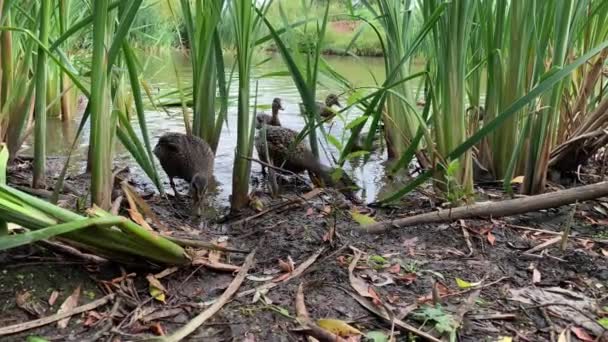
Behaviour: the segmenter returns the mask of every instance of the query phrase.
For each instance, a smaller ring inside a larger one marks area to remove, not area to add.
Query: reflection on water
[[[274,97],[281,97],[285,110],[280,113],[282,126],[300,131],[306,124],[299,112],[300,96],[290,77],[275,76],[271,77],[263,77],[268,73],[286,70],[280,58],[276,57],[255,68],[253,82],[258,81],[258,104],[270,105]],[[236,121],[237,113],[236,98],[238,91],[235,73],[230,94],[233,98],[228,109],[228,122],[224,126],[215,161],[215,176],[219,183],[217,202],[226,204],[231,190],[232,167],[236,142]],[[331,66],[357,86],[371,86],[384,80],[383,60],[375,58],[363,58],[359,59],[340,57],[327,57]],[[362,188],[360,195],[368,201],[375,199],[383,183],[384,173],[383,161],[386,155],[374,153],[367,164],[354,161],[346,166],[347,173],[354,177]],[[153,88],[164,92],[175,88],[177,84],[174,67],[169,56],[142,58],[146,71],[146,79]],[[153,146],[162,134],[172,131],[184,132],[181,109],[158,110],[149,107],[146,113],[146,119]],[[48,123],[47,145],[48,155],[66,155],[74,138],[80,118],[76,121],[64,123],[55,119],[50,119]],[[344,120],[336,118],[331,125],[324,126],[339,140],[347,139],[348,135],[344,133],[344,126],[361,113],[354,109],[345,114]],[[80,143],[74,157],[74,161],[71,172],[83,171],[87,145],[89,128],[87,123]],[[190,80],[191,70],[190,63],[184,55],[174,52],[173,58],[178,67],[179,77],[183,87]],[[319,100],[331,92],[339,93],[339,88],[327,79],[321,79],[317,91]],[[337,158],[339,154],[335,147],[322,139],[321,157],[324,163],[331,164],[332,154]],[[116,146],[116,162],[135,166],[135,163],[122,146]],[[255,164],[252,169],[255,174],[260,172],[259,165]],[[233,61],[228,59],[225,63],[228,71]],[[260,61],[268,57],[260,56]],[[342,97],[341,102],[345,103],[346,99]],[[162,177],[166,175],[161,171]]]

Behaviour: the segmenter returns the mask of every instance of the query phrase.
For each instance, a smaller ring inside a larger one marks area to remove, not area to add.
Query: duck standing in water
[[[332,177],[333,169],[321,163],[313,154],[304,141],[295,144],[298,136],[297,132],[287,128],[274,126],[265,125],[265,141],[264,141],[261,129],[255,137],[255,146],[261,161],[266,162],[270,162],[274,165],[283,169],[297,174],[307,171],[311,179],[318,184],[321,180],[325,186],[330,186],[336,188],[346,194],[348,197],[355,198],[352,190],[357,186],[346,174],[342,173],[342,176],[336,182]]]
[[[176,196],[179,195],[173,179],[177,177],[189,182],[190,186],[190,194],[192,198],[194,211],[197,216],[201,214],[206,193],[213,176],[214,162],[214,154],[208,143],[197,137],[179,133],[165,133],[159,140],[154,149],[154,153],[160,161],[162,167],[169,177],[170,184]]]
[[[340,103],[339,104],[339,99],[337,95],[333,94],[329,94],[326,98],[325,103],[317,101],[316,104],[317,110],[319,114],[322,118],[331,119],[336,113],[332,108],[333,104],[339,107],[342,107]],[[301,113],[305,113],[306,111],[303,103],[300,103],[300,107]]]
[[[278,115],[279,110],[284,110],[281,99],[279,98],[274,98],[272,104],[272,116],[264,113],[261,113],[256,116],[256,128],[260,129],[262,126],[264,124],[272,126],[281,126],[281,124]]]

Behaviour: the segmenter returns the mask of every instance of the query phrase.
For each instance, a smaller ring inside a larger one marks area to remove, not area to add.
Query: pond
[[[269,73],[287,70],[278,54],[266,62],[255,67],[252,78],[253,82],[258,81],[258,104],[270,105],[274,97],[281,97],[284,109],[280,114],[282,126],[298,131],[306,125],[299,111],[300,96],[291,78],[284,76],[263,76]],[[227,206],[230,193],[234,154],[236,143],[236,127],[237,111],[236,98],[238,91],[236,70],[230,91],[231,99],[229,108],[227,124],[224,125],[215,161],[215,177],[218,183],[217,195],[213,202]],[[191,65],[187,57],[178,52],[157,56],[140,56],[145,69],[145,78],[155,92],[165,93],[177,87],[177,80],[172,58],[177,68],[182,86],[187,85],[191,79]],[[383,152],[371,155],[369,161],[365,164],[355,160],[345,166],[345,171],[354,178],[361,188],[359,196],[369,202],[375,200],[381,191],[395,190],[394,185],[386,184],[384,162],[386,157]],[[325,56],[332,67],[356,86],[371,86],[384,80],[384,66],[382,58],[360,58]],[[161,135],[170,131],[185,132],[181,108],[155,109],[150,106],[146,111],[147,123],[153,146]],[[63,156],[67,154],[76,133],[80,118],[76,118],[73,122],[62,123],[59,119],[48,119],[47,147],[49,156]],[[344,114],[344,120],[334,119],[332,124],[326,124],[325,129],[340,140],[347,139],[349,134],[343,134],[343,129],[347,123],[361,114],[356,108]],[[88,142],[88,124],[74,157],[70,172],[83,172]],[[339,154],[335,147],[321,137],[321,158],[323,163],[333,166],[332,157],[338,158]],[[145,176],[122,146],[117,146],[115,163],[133,166],[136,173]],[[326,95],[333,92],[340,93],[340,89],[323,78],[318,86],[317,95],[318,100],[324,99]],[[252,177],[261,178],[261,167],[255,162],[252,168]],[[27,153],[32,153],[30,139],[24,147]],[[159,165],[159,170],[166,185],[168,180]],[[266,60],[267,55],[256,56],[259,61]],[[228,59],[225,64],[229,71],[232,60]],[[347,101],[345,96],[340,99],[343,105]]]

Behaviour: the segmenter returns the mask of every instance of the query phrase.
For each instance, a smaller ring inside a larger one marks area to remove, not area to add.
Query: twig
[[[239,272],[235,278],[224,292],[218,299],[218,300],[207,309],[198,315],[188,323],[177,331],[172,334],[172,335],[159,339],[160,341],[173,342],[180,341],[195,331],[206,321],[222,308],[233,296],[241,285],[254,262],[255,251],[254,249],[246,258]]]
[[[461,223],[461,227],[465,241],[469,250],[469,253],[465,256],[470,257],[472,254],[473,256],[474,251],[472,243],[470,240],[470,235],[465,225]]]
[[[497,313],[493,314],[487,314],[471,315],[467,315],[467,318],[471,320],[509,320],[517,318],[518,317],[514,314]]]
[[[546,249],[546,248],[558,243],[562,240],[562,236],[557,236],[547,240],[540,244],[524,252],[526,254],[532,254],[539,251]]]
[[[343,338],[328,331],[320,327],[311,320],[305,305],[304,299],[303,284],[301,283],[298,288],[296,295],[295,301],[297,320],[303,327],[304,329],[297,331],[303,332],[311,336],[320,341],[325,342],[346,342]]]
[[[239,253],[243,254],[251,252],[247,250],[242,250],[228,247],[224,247],[216,245],[212,243],[199,240],[195,240],[191,239],[181,238],[159,234],[160,235],[165,238],[183,247],[197,247],[215,250],[224,252]]]
[[[31,321],[0,328],[0,336],[8,335],[24,331],[46,325],[80,313],[92,310],[109,302],[114,298],[114,294],[109,294],[109,295],[84,305],[76,307],[71,310]]]
[[[84,260],[84,261],[96,264],[104,264],[110,262],[106,259],[93,254],[84,253],[73,247],[57,242],[47,240],[43,240],[38,242],[39,243],[46,246],[50,248],[77,258]]]
[[[509,224],[505,223],[504,226],[507,227],[515,229],[532,231],[546,234],[563,236],[563,232],[559,232],[541,229],[524,226],[518,225]],[[578,240],[587,240],[600,243],[608,243],[608,240],[602,239],[597,239],[590,237],[577,236],[573,235],[568,235],[568,238],[570,238]]]
[[[242,219],[234,222],[230,223],[231,226],[234,226],[246,223],[252,220],[260,217],[268,213],[291,205],[296,203],[300,203],[313,198],[317,196],[322,193],[322,189],[316,188],[305,194],[300,197],[297,197],[279,204],[248,217]]]
[[[272,169],[285,173],[292,175],[302,180],[307,183],[309,183],[307,179],[291,171],[270,164],[257,159],[244,156],[240,156],[240,158],[255,162]]]
[[[317,259],[326,249],[326,247],[322,247],[315,253],[305,261],[298,266],[289,276],[280,282],[275,282],[271,281],[255,288],[241,292],[236,295],[236,298],[240,298],[260,291],[268,290],[272,288],[288,281],[299,276],[300,275],[317,260]]]
[[[422,337],[430,341],[435,342],[441,342],[441,340],[431,335],[408,324],[394,317],[392,319],[385,309],[377,307],[370,301],[368,299],[356,294],[349,291],[345,292],[352,297],[360,304],[371,312],[375,314],[379,317],[392,324],[405,330]]]

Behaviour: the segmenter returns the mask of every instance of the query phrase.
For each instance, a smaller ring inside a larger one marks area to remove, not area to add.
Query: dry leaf
[[[314,213],[314,211],[312,207],[309,207],[306,212],[306,216],[312,216]]]
[[[564,329],[560,334],[557,340],[557,342],[570,342],[569,334],[569,330],[568,329]]]
[[[541,279],[541,274],[535,267],[532,271],[532,283],[535,284],[540,283]]]
[[[351,326],[345,322],[341,320],[335,319],[318,319],[317,322],[318,326],[326,330],[342,337],[346,337],[354,335],[361,335],[362,333],[357,329]]]
[[[608,250],[602,249],[601,250],[602,255],[607,256],[608,256]]]
[[[584,342],[591,342],[596,340],[588,334],[583,328],[579,327],[570,327],[571,331],[577,336],[577,338]]]
[[[283,261],[282,259],[279,259],[279,267],[282,271],[291,273],[292,272],[294,271],[295,267],[295,265],[292,258],[289,255],[287,261]]]
[[[491,232],[490,230],[487,235],[487,239],[489,243],[493,246],[495,245],[496,239],[495,237]]]
[[[165,334],[164,330],[161,324],[157,322],[153,323],[149,326],[150,329],[155,335],[160,336],[164,336]]]
[[[522,184],[524,181],[524,176],[518,176],[514,178],[511,181],[512,184]]]
[[[440,298],[444,297],[450,294],[449,290],[446,286],[439,282],[436,282],[433,288],[436,291]],[[418,298],[417,301],[422,303],[433,300],[433,289],[430,294],[423,296]]]
[[[49,305],[52,306],[54,305],[58,297],[59,293],[57,290],[54,290],[51,294],[48,300]]]
[[[371,297],[374,304],[377,305],[381,305],[382,303],[382,302],[379,296],[375,290],[370,286],[368,289],[369,297]]]
[[[155,278],[152,274],[148,274],[146,277],[149,283],[149,292],[152,297],[157,300],[164,303],[165,301],[165,293],[167,292],[163,285],[161,284],[159,280]]]
[[[368,291],[369,285],[366,281],[355,275],[353,272],[360,258],[362,253],[356,250],[354,252],[355,254],[349,266],[349,277],[350,283],[353,288],[360,295],[368,298],[372,298]]]
[[[409,285],[413,283],[417,278],[417,277],[416,273],[408,273],[401,276],[397,277],[394,278],[402,281],[407,285]]]
[[[406,239],[403,242],[403,246],[407,248],[412,248],[417,246],[418,241],[418,237],[412,237],[414,238]]]
[[[80,296],[81,288],[80,284],[73,292],[62,304],[59,309],[57,313],[62,313],[67,312],[78,306],[78,301]],[[71,317],[67,317],[57,322],[57,324],[59,329],[65,329],[67,326]]]
[[[97,311],[92,310],[92,311],[87,312],[85,322],[82,324],[86,327],[91,327],[103,318]]]

